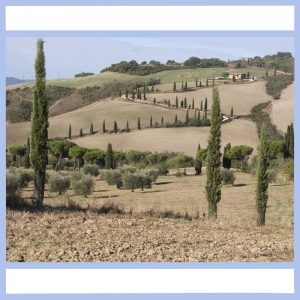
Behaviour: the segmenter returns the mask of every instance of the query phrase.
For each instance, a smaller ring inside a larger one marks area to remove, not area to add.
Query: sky
[[[82,71],[87,72],[99,73],[104,68],[118,62],[125,60],[148,61],[152,59],[165,62],[169,59],[174,59],[175,61],[182,62],[192,56],[196,56],[200,58],[207,58],[216,57],[227,61],[244,57],[263,56],[269,54],[274,54],[280,51],[288,51],[294,54],[294,47],[293,38],[289,37],[277,37],[263,38],[249,37],[245,38],[235,37],[218,38],[184,37],[126,37],[102,38],[78,37],[66,38],[44,37],[45,43],[45,48],[47,79],[69,78]],[[6,76],[22,79],[33,79],[34,75],[34,63],[36,48],[36,38],[29,38],[7,38],[6,43]]]

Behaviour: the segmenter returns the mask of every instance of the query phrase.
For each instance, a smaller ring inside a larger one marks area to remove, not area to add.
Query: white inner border
[[[47,293],[155,293],[269,293],[294,293],[294,270],[290,269],[6,269],[6,292],[10,294]]]
[[[240,31],[251,30],[294,30],[294,6],[256,6],[251,6],[6,6],[6,30],[10,31],[43,30],[236,30]]]

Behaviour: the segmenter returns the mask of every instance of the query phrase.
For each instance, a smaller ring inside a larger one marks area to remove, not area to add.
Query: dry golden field
[[[188,127],[184,128],[159,128],[153,129],[135,130],[129,133],[107,134],[98,133],[93,135],[88,135],[84,137],[73,139],[72,141],[81,146],[88,148],[97,148],[106,149],[108,143],[112,144],[114,149],[119,150],[129,150],[131,149],[149,151],[169,151],[182,152],[194,156],[198,145],[200,142],[201,147],[206,147],[209,134],[209,127]],[[229,142],[233,145],[245,144],[254,148],[253,154],[256,154],[256,147],[258,143],[258,137],[255,123],[248,120],[237,119],[222,125],[222,145],[224,146]]]
[[[7,211],[7,261],[200,261],[293,261],[293,184],[281,181],[270,185],[269,202],[265,228],[257,228],[255,216],[255,179],[250,175],[235,171],[236,181],[235,186],[223,186],[222,197],[218,207],[218,222],[211,222],[202,214],[207,212],[207,203],[205,197],[205,175],[178,177],[172,175],[160,177],[152,189],[131,191],[120,190],[97,179],[94,193],[86,198],[72,196],[73,192],[69,191],[67,196],[59,196],[46,192],[45,204],[52,208],[42,212]],[[78,207],[99,207],[106,203],[113,203],[127,213],[119,215],[104,215],[67,209],[68,197],[74,201]],[[145,212],[152,210],[163,213],[170,210],[174,213],[187,214],[199,218],[191,221],[182,219],[147,217]],[[28,187],[24,196],[32,195],[32,187]],[[56,208],[64,205],[66,209]],[[189,174],[194,172],[190,169]]]
[[[272,102],[272,106],[270,111],[270,115],[273,123],[277,126],[277,129],[284,133],[286,132],[287,128],[287,126],[291,124],[290,123],[294,122],[294,84],[290,84],[284,91],[283,89],[281,96],[279,100],[273,100]]]

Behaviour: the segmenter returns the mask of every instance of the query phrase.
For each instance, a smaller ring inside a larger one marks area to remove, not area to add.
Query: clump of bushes
[[[222,172],[222,180],[224,185],[234,185],[235,179],[236,179],[232,170],[228,169],[223,169]]]
[[[266,87],[267,94],[271,95],[275,100],[279,99],[282,91],[284,89],[293,82],[294,79],[292,75],[287,75],[281,74],[283,75],[279,75],[270,77],[267,78]]]
[[[67,175],[69,174],[61,173],[59,174],[51,175],[48,180],[48,186],[49,192],[53,193],[57,193],[60,195],[64,194],[70,187],[70,177]]]
[[[83,173],[87,175],[90,175],[96,177],[99,175],[99,170],[97,165],[93,164],[94,165],[89,164],[85,164],[82,170]]]
[[[81,173],[76,172],[71,175],[71,186],[73,190],[74,190],[76,194],[82,195],[85,197],[86,197],[91,194],[94,190],[94,185],[95,185],[94,181],[90,175],[86,175]]]
[[[290,159],[292,160],[288,160],[285,164],[283,168],[283,171],[285,175],[286,175],[289,180],[294,180],[294,160]]]

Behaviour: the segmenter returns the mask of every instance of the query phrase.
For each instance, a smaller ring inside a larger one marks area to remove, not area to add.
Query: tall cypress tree
[[[126,127],[125,131],[128,132],[130,131],[129,124],[129,122],[127,120]]]
[[[182,81],[182,91],[184,91],[184,85]]]
[[[162,115],[161,120],[161,127],[165,126],[164,125],[164,119]]]
[[[116,133],[118,132],[118,128],[117,123],[118,122],[114,121],[113,132]]]
[[[231,109],[230,116],[232,119],[234,115],[233,108],[233,107]]]
[[[203,111],[203,101],[201,100],[200,110]]]
[[[198,87],[198,78],[196,78],[196,81],[195,86]]]
[[[178,108],[178,98],[176,94],[176,108]]]
[[[197,119],[200,120],[200,111],[198,111],[198,114]]]
[[[186,111],[186,116],[185,123],[188,124],[189,122],[189,110]]]
[[[24,156],[24,167],[26,168],[30,168],[31,165],[30,160],[30,138],[28,137],[27,141],[26,152]]]
[[[105,120],[103,120],[102,127],[102,132],[105,133],[106,131],[106,127]]]
[[[140,117],[138,117],[137,127],[139,131],[140,129],[141,131],[141,126]]]
[[[80,130],[79,136],[82,137],[83,135],[83,131],[81,127]]]
[[[34,170],[35,204],[39,207],[43,206],[46,167],[48,152],[47,141],[48,143],[48,100],[46,94],[46,72],[45,65],[44,42],[42,39],[38,39],[37,44],[37,51],[35,63],[35,81],[33,93],[33,109],[31,117],[31,145],[30,154],[31,164]]]
[[[185,82],[185,85],[184,90],[187,91],[187,82]]]
[[[223,158],[223,168],[230,169],[231,167],[231,160],[227,155],[228,152],[231,148],[231,144],[229,143],[224,147]]]
[[[192,104],[192,108],[193,110],[195,106],[194,105],[194,99],[193,97]]]
[[[211,116],[211,121],[210,136],[208,142],[207,150],[206,167],[207,178],[206,185],[206,196],[208,203],[208,218],[217,218],[217,205],[221,198],[221,186],[222,182],[221,167],[221,151],[220,153],[221,145],[221,116],[219,95],[218,91],[215,87],[213,90],[213,98]]]
[[[184,101],[184,108],[187,108],[187,100],[185,96]]]
[[[256,188],[256,197],[257,219],[257,226],[265,226],[265,216],[267,207],[268,195],[268,168],[269,164],[268,153],[267,132],[265,123],[262,124],[260,135],[260,144],[258,158],[258,162],[256,178],[257,179]]]
[[[174,123],[176,124],[178,120],[177,114],[176,113]]]
[[[105,168],[108,169],[113,169],[114,164],[113,159],[113,154],[112,145],[109,143],[107,147],[107,149],[105,157]]]
[[[94,133],[93,127],[93,123],[91,123],[90,126],[90,134],[93,135]]]
[[[72,132],[71,123],[69,126],[68,136],[70,140],[72,137]]]
[[[174,82],[173,85],[173,90],[175,93],[176,89],[176,82]]]
[[[150,128],[153,128],[153,120],[151,115],[150,120]]]

